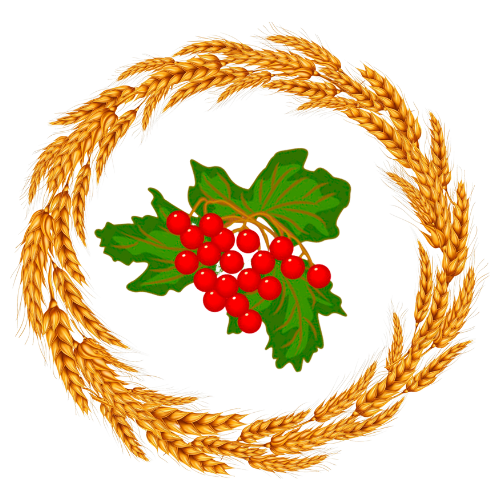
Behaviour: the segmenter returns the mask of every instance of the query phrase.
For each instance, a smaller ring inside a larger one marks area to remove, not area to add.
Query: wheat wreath
[[[41,152],[26,186],[29,203],[43,191],[46,203],[32,215],[21,245],[21,299],[30,328],[47,347],[65,387],[83,413],[91,411],[90,401],[96,403],[120,440],[133,455],[148,461],[134,424],[143,429],[150,444],[190,468],[215,474],[228,474],[228,459],[242,459],[254,468],[272,472],[290,472],[313,467],[328,457],[328,452],[307,453],[333,441],[351,439],[373,433],[393,419],[407,394],[429,387],[471,341],[453,342],[463,327],[478,290],[474,267],[468,266],[469,198],[464,181],[451,186],[451,172],[442,124],[430,113],[428,129],[431,149],[424,151],[420,144],[422,128],[397,88],[384,76],[365,65],[356,78],[343,71],[340,61],[321,45],[285,31],[265,37],[270,48],[260,49],[222,39],[209,39],[187,45],[171,57],[148,59],[132,66],[118,76],[119,82],[145,74],[140,86],[116,85],[51,123],[67,129]],[[165,395],[125,378],[140,375],[140,371],[119,359],[114,348],[128,349],[101,321],[86,302],[82,292],[86,282],[73,244],[77,236],[85,246],[85,208],[91,180],[99,182],[111,153],[135,121],[141,120],[145,131],[158,104],[167,99],[163,112],[197,93],[211,89],[219,92],[218,103],[244,90],[260,87],[290,94],[300,99],[299,111],[324,109],[342,113],[379,140],[399,166],[386,174],[390,185],[405,197],[428,244],[442,255],[440,266],[434,266],[424,245],[419,241],[420,275],[414,314],[415,326],[410,346],[405,352],[403,331],[399,316],[393,313],[393,336],[382,376],[375,377],[377,366],[374,362],[351,386],[312,409],[248,423],[241,422],[247,415],[190,411],[195,398]],[[450,283],[459,276],[461,281],[456,297],[450,297]],[[435,357],[422,367],[424,355],[433,350]],[[84,338],[80,343],[73,336],[76,331]]]

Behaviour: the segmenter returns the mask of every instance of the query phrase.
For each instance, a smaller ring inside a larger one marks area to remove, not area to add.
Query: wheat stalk
[[[287,47],[288,51],[255,49],[247,45],[220,39],[190,43],[174,56],[195,55],[185,62],[168,57],[151,59],[132,65],[119,75],[118,81],[140,73],[151,73],[138,87],[118,86],[107,90],[52,123],[70,128],[67,135],[59,136],[40,153],[29,182],[28,198],[31,203],[45,178],[50,203],[32,215],[21,244],[21,293],[29,325],[39,338],[46,339],[64,385],[84,414],[89,410],[89,397],[100,405],[101,412],[128,450],[141,459],[148,460],[131,425],[135,421],[154,448],[199,471],[225,475],[230,467],[211,455],[244,459],[251,467],[272,472],[290,472],[314,466],[326,458],[326,454],[308,458],[292,456],[320,447],[331,441],[351,439],[373,433],[394,418],[404,399],[383,410],[384,405],[403,394],[427,388],[470,342],[462,342],[446,349],[418,372],[421,359],[428,350],[445,348],[461,332],[475,295],[476,278],[472,266],[467,272],[449,310],[449,283],[464,270],[468,255],[469,199],[464,183],[459,181],[452,200],[447,187],[451,179],[443,127],[431,113],[429,130],[431,145],[428,157],[419,145],[421,127],[402,96],[386,77],[365,65],[359,79],[345,73],[339,60],[321,45],[286,32],[268,37],[266,41]],[[104,326],[83,299],[79,286],[86,284],[70,236],[71,222],[79,238],[85,242],[84,213],[92,171],[98,182],[113,150],[142,110],[142,127],[147,129],[152,114],[162,99],[169,97],[164,111],[195,94],[212,88],[220,92],[218,103],[243,90],[260,87],[284,92],[301,100],[298,111],[325,109],[341,112],[375,138],[405,170],[405,174],[386,173],[393,184],[404,196],[422,225],[422,233],[431,247],[443,254],[442,267],[434,274],[428,254],[419,241],[420,278],[415,307],[415,331],[408,350],[403,352],[403,333],[399,317],[393,314],[393,338],[385,363],[386,374],[373,383],[376,367],[375,362],[346,390],[322,402],[307,421],[308,411],[242,424],[244,415],[182,411],[176,407],[191,403],[197,398],[165,395],[138,385],[128,388],[124,379],[140,372],[110,353],[103,344],[127,347]],[[242,426],[243,430],[235,442],[220,436]],[[137,108],[118,114],[118,107],[137,100]],[[71,334],[75,326],[85,337],[78,343]],[[48,308],[42,312],[44,290],[51,296]],[[356,405],[355,409],[339,420],[328,423]],[[64,304],[66,312],[56,303],[56,292]],[[265,444],[253,444],[265,437],[272,438]],[[69,195],[77,165],[81,166]]]

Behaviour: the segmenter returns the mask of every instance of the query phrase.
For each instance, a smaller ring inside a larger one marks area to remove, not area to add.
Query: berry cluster
[[[238,318],[238,327],[246,333],[255,333],[260,327],[263,321],[257,311],[249,309],[248,297],[238,291],[249,292],[257,291],[264,300],[274,300],[282,293],[282,283],[274,276],[265,276],[274,269],[276,260],[281,261],[281,272],[288,279],[299,279],[305,271],[305,264],[302,258],[292,255],[294,246],[288,237],[277,237],[271,243],[268,251],[257,251],[260,247],[260,239],[257,233],[250,229],[241,230],[236,238],[232,231],[223,227],[223,221],[218,215],[211,213],[204,215],[200,220],[199,226],[192,225],[187,213],[180,211],[174,211],[167,217],[167,229],[172,233],[180,236],[181,244],[189,250],[182,251],[175,257],[175,268],[184,275],[195,273],[194,278],[195,287],[204,293],[203,302],[206,309],[215,313],[225,308],[229,315]],[[314,265],[308,270],[307,279],[310,285],[316,288],[322,288],[330,282],[331,276],[329,269],[323,265]],[[253,253],[250,268],[245,269],[242,253],[232,249],[235,243],[240,251],[246,253]],[[212,266],[218,263],[225,274],[218,275],[207,267],[198,269],[199,264],[206,266]],[[205,241],[205,237],[209,237],[211,241]]]

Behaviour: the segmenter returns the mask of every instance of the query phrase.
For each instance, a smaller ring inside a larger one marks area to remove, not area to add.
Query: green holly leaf
[[[123,224],[115,225],[108,222],[104,228],[95,231],[96,236],[101,239],[100,247],[104,247],[104,252],[114,260],[129,266],[132,262],[148,262],[148,267],[138,278],[127,285],[127,289],[134,292],[146,292],[162,296],[171,290],[179,292],[193,281],[194,274],[186,275],[179,273],[175,267],[174,262],[176,255],[184,249],[180,241],[180,237],[169,232],[166,227],[166,219],[170,213],[179,209],[167,201],[163,197],[156,189],[149,189],[153,196],[152,205],[158,216],[132,217],[133,224]],[[192,218],[192,223],[197,224],[198,218]]]
[[[250,308],[259,312],[270,339],[265,349],[272,348],[272,354],[278,368],[283,368],[287,363],[291,363],[297,372],[301,370],[303,361],[309,362],[313,354],[324,346],[323,338],[319,322],[319,315],[327,316],[334,313],[346,316],[341,306],[341,298],[331,292],[332,283],[321,289],[315,289],[307,282],[306,275],[310,265],[306,262],[306,270],[301,278],[292,280],[284,277],[278,263],[269,275],[275,276],[281,283],[283,288],[280,296],[272,301],[263,300],[256,292],[246,294],[250,304]],[[237,319],[229,316],[228,333],[241,333]]]
[[[303,167],[308,154],[305,149],[295,149],[276,153],[248,190],[234,184],[223,168],[217,167],[206,167],[193,160],[191,162],[195,178],[195,185],[189,188],[188,197],[191,207],[197,209],[198,213],[209,212],[217,213],[226,220],[251,218],[255,219],[263,218],[278,235],[288,233],[295,240],[317,242],[338,237],[339,231],[336,223],[341,211],[349,204],[350,186],[346,181],[334,177],[322,167],[311,172]]]

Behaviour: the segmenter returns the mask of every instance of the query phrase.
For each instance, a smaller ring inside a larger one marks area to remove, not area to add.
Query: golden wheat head
[[[326,469],[337,460],[335,443],[376,436],[389,427],[404,407],[408,396],[433,385],[462,356],[470,351],[475,339],[465,336],[465,325],[478,314],[474,307],[489,275],[477,259],[478,234],[473,215],[472,192],[463,173],[452,165],[450,136],[437,112],[426,110],[426,121],[411,108],[403,94],[385,74],[368,63],[346,69],[338,57],[321,41],[270,23],[270,29],[262,30],[254,45],[221,36],[199,37],[166,57],[148,56],[120,67],[110,84],[48,122],[56,129],[51,140],[40,149],[20,192],[26,213],[26,225],[17,248],[20,257],[12,276],[19,286],[16,301],[17,336],[37,344],[46,365],[58,377],[78,412],[93,420],[97,414],[104,420],[117,444],[137,461],[152,461],[145,441],[163,458],[168,457],[181,467],[211,477],[231,478],[230,470],[245,470],[244,464],[268,474],[294,476]],[[141,145],[158,122],[187,100],[207,93],[211,111],[259,91],[282,95],[289,99],[290,115],[336,115],[376,139],[387,154],[384,166],[377,169],[405,213],[412,228],[419,267],[412,328],[407,331],[408,310],[391,302],[388,307],[386,339],[382,350],[368,356],[347,384],[337,386],[320,402],[283,413],[243,420],[259,412],[236,409],[213,413],[204,408],[207,395],[200,391],[180,391],[143,385],[146,377],[159,379],[125,356],[141,352],[127,339],[114,332],[88,304],[93,290],[75,251],[73,236],[88,250],[87,210],[109,162],[132,129],[141,135]],[[81,341],[75,340],[75,332],[84,335]]]

